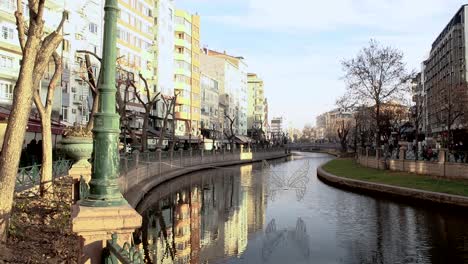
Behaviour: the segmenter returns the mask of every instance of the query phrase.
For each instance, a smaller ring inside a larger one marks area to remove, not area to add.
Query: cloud
[[[375,30],[391,30],[399,32],[416,32],[432,24],[434,17],[445,16],[452,14],[464,3],[460,0],[328,0],[324,1],[312,0],[290,0],[286,2],[281,0],[248,0],[245,13],[235,15],[213,15],[205,18],[218,22],[254,29],[273,31],[289,32],[293,30],[301,34],[300,30],[311,31],[324,31],[344,29],[357,26],[371,28]],[[439,25],[439,30],[444,26]]]
[[[235,55],[243,55],[247,60],[249,71],[258,73],[265,81],[266,92],[270,103],[270,117],[284,114],[297,128],[314,121],[316,116],[334,107],[335,99],[345,91],[345,84],[340,78],[342,74],[340,62],[343,58],[353,58],[359,49],[367,44],[370,38],[375,38],[384,45],[390,45],[403,51],[409,69],[419,69],[422,61],[427,55],[432,43],[445,26],[464,2],[460,0],[274,0],[181,0],[201,9],[202,21],[202,42]]]

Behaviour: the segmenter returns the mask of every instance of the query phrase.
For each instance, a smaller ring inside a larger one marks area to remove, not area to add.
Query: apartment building
[[[69,11],[68,21],[64,26],[65,34],[61,52],[63,68],[62,81],[61,121],[67,125],[75,125],[79,124],[83,125],[88,122],[93,100],[89,85],[87,83],[87,71],[85,61],[85,54],[78,51],[89,51],[101,56],[102,52],[104,20],[103,22],[103,2],[96,0],[85,0],[81,1],[67,2],[64,8]],[[96,80],[100,67],[100,63],[92,55],[90,57]],[[89,10],[96,10],[96,12],[89,12]]]
[[[175,64],[174,57],[174,51],[175,9],[174,0],[155,0],[153,8],[154,23],[153,32],[153,45],[151,50],[152,58],[151,68],[144,74],[149,77],[147,78],[153,92],[159,92],[166,97],[170,97],[174,95],[174,86],[175,88],[174,75]],[[153,127],[158,131],[163,127],[164,106],[160,103],[154,106],[150,117],[152,120]]]
[[[229,100],[231,115],[235,117],[236,134],[241,135],[247,135],[247,126],[248,90],[247,71],[248,67],[243,57],[230,55],[225,52],[220,52],[208,49],[204,49],[205,53],[210,56],[220,58],[225,60],[235,67],[227,67],[226,70],[231,72],[228,76],[232,76],[233,78],[228,80],[225,84],[224,88],[225,95],[227,95]]]
[[[16,26],[16,19],[14,15],[17,8],[16,1],[10,0],[4,0],[0,2],[0,87],[0,121],[8,118],[13,100],[14,92],[14,87],[19,74],[20,66],[20,61],[22,57]],[[46,34],[56,29],[60,22],[63,10],[66,9],[65,0],[51,0],[45,2],[44,15],[45,20],[44,31]],[[52,130],[54,142],[61,139],[62,128],[60,119],[61,115],[62,95],[63,87],[67,87],[61,82],[55,90],[52,108]],[[33,103],[33,106],[26,131],[25,142],[28,143],[33,139],[39,140],[41,137],[41,128],[38,114]],[[43,102],[47,94],[47,87],[54,71],[55,67],[54,63],[50,62],[40,83],[39,91]],[[23,5],[23,14],[27,20],[29,13],[27,5]],[[65,56],[64,46],[60,46],[57,51],[63,56]],[[65,72],[62,77],[62,80],[68,79]]]
[[[175,115],[176,121],[176,135],[183,136],[185,135],[198,136],[200,132],[200,65],[200,16],[194,15],[182,10],[176,10],[175,15],[175,46],[174,50],[175,68],[175,91],[178,95],[176,105],[176,111]]]
[[[266,100],[265,96],[264,83],[262,79],[258,77],[256,73],[248,73],[248,96],[247,125],[249,129],[263,129],[268,121],[265,109],[265,104]]]
[[[118,5],[120,10],[117,25],[117,51],[119,70],[118,80],[122,81],[127,79],[134,82],[138,92],[144,89],[143,81],[139,77],[140,72],[148,80],[152,81],[152,65],[154,58],[153,54],[154,46],[154,18],[153,14],[154,6],[154,1],[146,0],[119,0]],[[135,129],[141,129],[143,124],[143,119],[144,107],[138,102],[133,89],[125,89],[126,85],[124,84],[120,86],[122,97],[127,95],[128,99],[126,103],[126,110],[129,117],[129,126]],[[157,92],[150,88],[151,93]],[[144,100],[148,99],[143,96]]]
[[[202,72],[201,75],[201,126],[202,132],[205,137],[216,138],[220,139],[222,136],[222,122],[220,122],[219,92],[219,88],[218,81],[212,77]]]
[[[220,106],[222,110],[222,115],[225,129],[229,126],[228,118],[223,117],[228,116],[232,119],[235,119],[234,126],[234,133],[238,135],[247,135],[247,109],[248,105],[247,98],[247,65],[242,57],[237,57],[207,49],[204,49],[201,58],[202,71],[217,79],[219,83],[219,88]]]
[[[468,111],[468,96],[467,73],[466,63],[468,54],[466,50],[466,40],[468,37],[468,32],[466,26],[468,5],[463,5],[457,12],[434,41],[428,59],[423,62],[423,77],[424,91],[427,97],[426,110],[427,108],[427,126],[426,130],[428,135],[436,136],[449,129],[453,130],[457,129],[466,131],[468,123],[468,116],[463,114]]]
[[[426,92],[424,88],[423,77],[422,79],[423,75],[420,71],[411,81],[412,100],[414,104],[411,109],[412,119],[414,122],[416,130],[418,134],[425,134],[427,129],[427,99]]]

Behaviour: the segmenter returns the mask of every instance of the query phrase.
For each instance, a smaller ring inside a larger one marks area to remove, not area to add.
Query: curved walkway
[[[370,182],[340,177],[332,174],[326,171],[320,166],[317,170],[317,177],[325,183],[335,187],[350,190],[359,193],[365,193],[379,195],[384,195],[389,197],[402,199],[403,198],[407,201],[429,202],[441,205],[445,205],[468,208],[468,197],[427,191],[390,185]]]
[[[152,189],[162,183],[181,176],[194,172],[219,167],[223,167],[258,162],[264,160],[269,160],[287,157],[291,154],[285,154],[284,150],[279,151],[268,153],[257,153],[262,155],[252,155],[252,157],[248,159],[242,159],[219,161],[201,164],[194,164],[191,166],[183,167],[179,167],[175,170],[169,171],[159,174],[155,171],[153,177],[149,177],[135,184],[124,193],[125,198],[133,208],[137,208],[138,204],[142,201],[147,193]]]

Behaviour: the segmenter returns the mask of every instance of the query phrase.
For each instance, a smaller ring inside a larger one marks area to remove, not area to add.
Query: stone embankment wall
[[[403,150],[400,154],[400,159],[386,159],[382,157],[380,150],[376,150],[375,155],[369,155],[369,150],[364,151],[358,151],[358,156],[357,160],[359,164],[367,167],[381,169],[389,169],[393,171],[401,171],[427,175],[458,179],[468,179],[468,163],[462,163],[446,162],[445,157],[445,150],[439,150],[439,157],[438,161],[418,161],[406,159]]]

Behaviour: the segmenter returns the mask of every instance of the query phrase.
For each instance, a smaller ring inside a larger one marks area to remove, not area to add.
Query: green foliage
[[[357,164],[355,160],[351,159],[336,159],[329,162],[323,166],[324,170],[338,176],[359,180],[398,186],[428,191],[444,193],[457,195],[468,196],[468,181],[462,180],[455,180],[443,179],[431,176],[412,174],[414,173],[399,172],[369,168]]]

